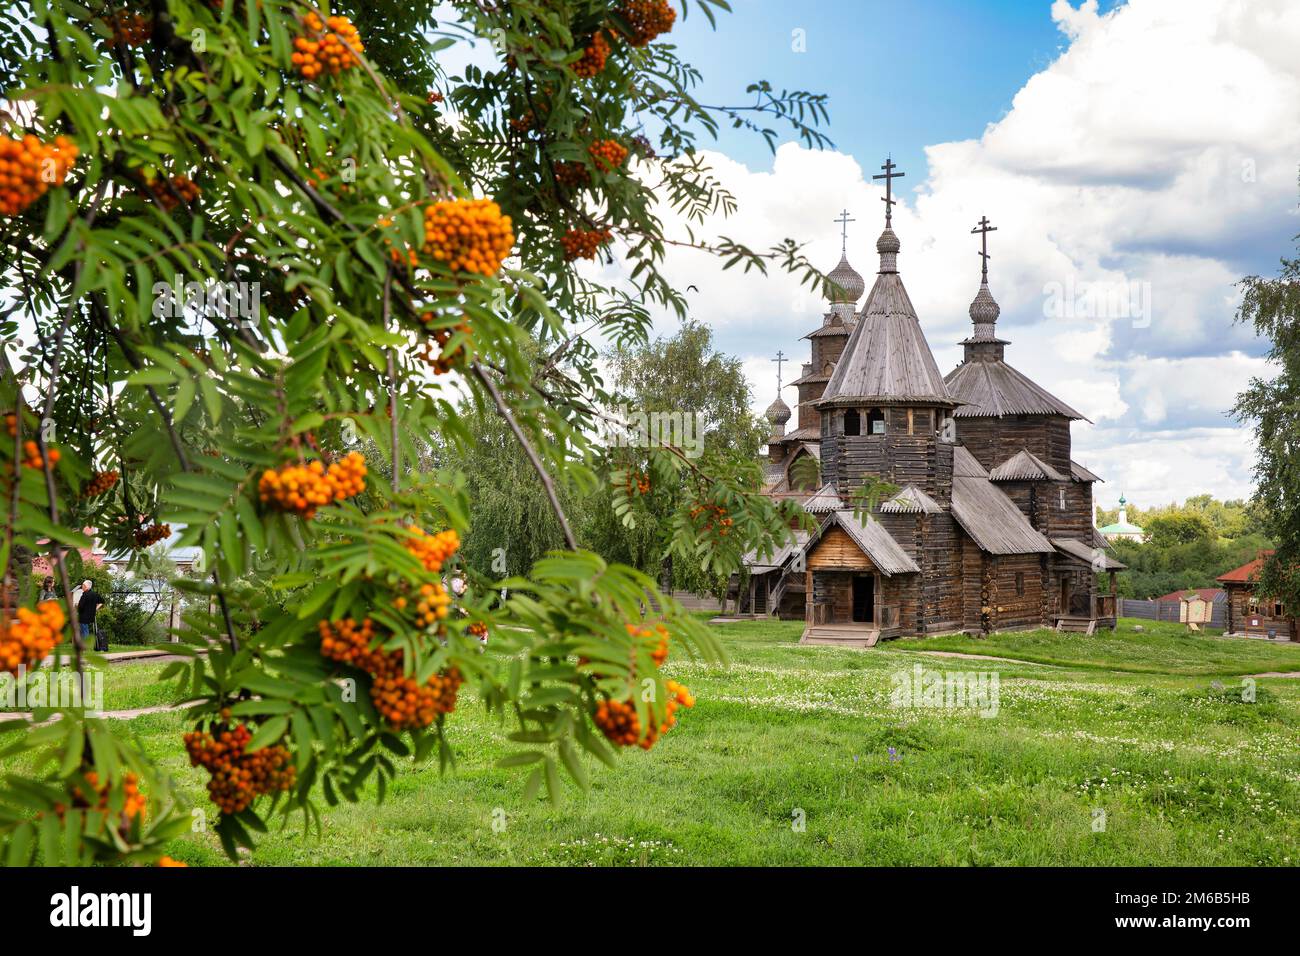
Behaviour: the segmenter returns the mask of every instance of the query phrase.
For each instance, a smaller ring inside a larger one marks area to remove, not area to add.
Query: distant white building
[[[1098,529],[1107,541],[1126,540],[1140,542],[1145,541],[1146,532],[1142,527],[1129,523],[1127,516],[1126,500],[1122,495],[1119,501],[1119,512],[1117,522]]]

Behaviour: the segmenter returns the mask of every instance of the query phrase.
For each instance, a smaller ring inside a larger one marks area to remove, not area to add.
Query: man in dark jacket
[[[85,580],[82,586],[82,592],[77,605],[77,615],[83,640],[93,632],[95,637],[94,649],[98,652],[106,652],[108,648],[107,641],[101,637],[97,627],[95,627],[95,619],[98,609],[107,602],[99,593],[93,590],[93,583],[89,580]]]

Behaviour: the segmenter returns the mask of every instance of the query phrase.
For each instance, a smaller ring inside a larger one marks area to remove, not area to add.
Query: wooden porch
[[[1087,635],[1092,635],[1099,629],[1115,629],[1118,621],[1118,598],[1116,594],[1094,593],[1088,597],[1088,606],[1085,610],[1076,604],[1069,613],[1059,613],[1054,616],[1055,629],[1059,632],[1081,633]]]

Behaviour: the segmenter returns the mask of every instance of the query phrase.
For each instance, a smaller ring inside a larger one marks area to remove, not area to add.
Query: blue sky
[[[881,190],[871,179],[888,152],[906,173],[894,224],[903,245],[899,267],[941,371],[956,366],[980,269],[970,226],[986,213],[1000,229],[991,237],[993,293],[1003,308],[998,332],[1013,341],[1007,359],[1089,417],[1074,428],[1075,458],[1107,478],[1096,497],[1109,506],[1124,492],[1132,502],[1149,506],[1205,492],[1233,498],[1251,493],[1253,450],[1250,432],[1229,416],[1236,394],[1255,376],[1270,375],[1265,344],[1234,319],[1243,274],[1275,274],[1280,256],[1294,254],[1300,150],[1300,7],[1294,0],[1020,0],[885,2],[741,0],[716,34],[696,7],[669,37],[706,78],[697,96],[704,103],[746,104],[744,87],[753,80],[829,94],[831,150],[805,150],[784,133],[776,155],[751,131],[724,129],[716,143],[700,143],[719,180],[739,199],[737,215],[708,225],[759,248],[788,237],[803,243],[810,258],[828,271],[839,256],[838,211],[850,209],[849,259],[871,283],[882,216]],[[778,349],[802,362],[809,352],[802,336],[820,324],[824,303],[808,297],[786,276],[724,273],[699,253],[673,251],[664,265],[670,279],[690,293],[695,315],[713,326],[718,347],[743,359],[758,413],[777,393],[772,357]],[[1050,289],[1062,287],[1103,295],[1126,288],[1142,315],[1052,312]]]
[[[692,9],[671,35],[685,60],[698,66],[705,77],[697,98],[703,103],[735,105],[750,103],[743,90],[752,82],[765,79],[777,89],[800,89],[829,95],[830,124],[826,129],[837,149],[866,160],[892,152],[894,160],[909,175],[895,186],[913,193],[925,179],[924,145],[979,136],[987,124],[1003,116],[1026,79],[1052,62],[1067,43],[1050,16],[1050,3],[1037,0],[810,0],[735,0],[732,15],[719,14],[721,31],[714,31],[692,1]],[[764,140],[749,131],[724,128],[717,148],[752,168],[770,166],[772,157]],[[795,30],[804,30],[805,52],[794,52]],[[1117,5],[1109,0],[1100,6],[1103,12]]]

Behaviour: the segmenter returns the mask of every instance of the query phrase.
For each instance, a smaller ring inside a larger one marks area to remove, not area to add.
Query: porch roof
[[[880,522],[867,515],[860,518],[851,510],[840,510],[831,513],[819,530],[818,538],[833,524],[842,528],[882,574],[888,576],[905,573],[920,573],[920,568],[916,563],[889,533]],[[809,545],[810,552],[816,548],[816,541]]]

